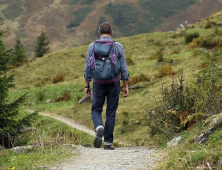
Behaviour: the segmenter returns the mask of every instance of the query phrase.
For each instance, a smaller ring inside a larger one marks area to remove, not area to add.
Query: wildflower
[[[11,170],[15,170],[17,168],[13,167],[12,166]]]

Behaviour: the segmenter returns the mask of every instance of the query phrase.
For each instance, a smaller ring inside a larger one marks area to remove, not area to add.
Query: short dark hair
[[[112,28],[111,24],[107,23],[109,22],[105,22],[101,24],[100,23],[99,30],[100,34],[111,34],[112,32]]]

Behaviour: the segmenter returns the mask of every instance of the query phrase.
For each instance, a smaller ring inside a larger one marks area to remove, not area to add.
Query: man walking
[[[118,72],[117,76],[111,80],[107,80],[100,81],[95,79],[87,70],[89,66],[89,61],[93,59],[92,56],[95,56],[95,47],[96,41],[90,44],[88,48],[86,59],[85,72],[84,76],[85,78],[85,92],[88,97],[91,97],[91,92],[90,83],[93,78],[93,91],[92,106],[91,113],[96,135],[94,142],[94,147],[99,149],[102,143],[102,138],[104,134],[104,149],[110,150],[114,150],[114,146],[112,145],[113,141],[113,134],[115,123],[116,111],[118,107],[120,88],[120,80],[124,81],[123,96],[127,98],[129,91],[128,87],[128,83],[129,73],[128,75],[126,60],[123,46],[119,43],[112,40],[112,36],[113,32],[112,28],[110,24],[104,21],[99,27],[99,31],[98,31],[100,38],[98,41],[103,42],[112,42],[109,50],[109,54],[112,47],[115,54],[111,57],[116,56],[120,65],[120,72]],[[101,116],[105,99],[107,100],[106,116],[105,127]],[[100,59],[106,61],[106,58],[102,56]],[[114,59],[106,57],[111,61],[112,63]],[[103,70],[103,61],[101,71]],[[91,65],[95,63],[92,62]]]

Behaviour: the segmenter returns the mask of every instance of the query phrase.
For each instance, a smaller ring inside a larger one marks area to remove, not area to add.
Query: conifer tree
[[[24,127],[31,126],[32,121],[36,118],[37,114],[37,112],[28,115],[23,118],[18,118],[19,114],[19,107],[21,103],[25,100],[25,94],[20,97],[16,100],[12,102],[11,103],[8,99],[8,93],[9,89],[14,87],[13,81],[14,77],[13,75],[7,76],[8,66],[9,65],[11,61],[10,61],[14,54],[13,50],[12,49],[8,50],[7,51],[1,39],[3,36],[3,31],[0,31],[0,145],[7,148],[13,147],[16,142],[16,136],[18,136],[18,132]]]
[[[46,37],[46,33],[42,31],[40,35],[37,37],[35,49],[35,57],[43,57],[46,53],[50,52],[51,48],[50,50],[49,44],[50,42],[47,36]]]
[[[23,45],[20,38],[17,38],[16,41],[16,43],[14,47],[15,54],[13,58],[12,59],[12,65],[18,65],[18,66],[22,64],[25,60],[27,56],[26,57],[26,53]]]

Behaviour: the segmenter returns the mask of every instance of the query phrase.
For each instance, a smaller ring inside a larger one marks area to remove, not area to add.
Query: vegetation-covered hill
[[[217,66],[221,67],[222,29],[222,10],[211,16],[176,32],[164,32],[142,34],[123,38],[115,39],[124,45],[130,76],[130,84],[135,86],[130,89],[130,95],[126,98],[120,97],[119,107],[117,113],[115,136],[126,144],[137,145],[152,145],[165,146],[170,137],[166,138],[162,134],[151,136],[148,130],[154,130],[148,125],[147,116],[147,110],[155,108],[161,98],[161,86],[169,87],[172,81],[173,74],[175,78],[183,74],[184,85],[190,85],[194,84],[194,74],[199,72],[201,68],[205,68],[208,64],[200,53],[202,51],[216,56],[215,61],[218,60]],[[34,109],[48,111],[53,113],[71,118],[91,128],[93,128],[90,112],[91,103],[85,103],[79,104],[79,99],[84,96],[84,85],[83,72],[87,45],[83,46],[48,54],[41,58],[38,58],[29,63],[11,71],[15,76],[16,89],[11,91],[10,100],[15,99],[23,93],[28,92],[27,97],[27,102],[24,108]],[[193,142],[193,138],[204,130],[202,124],[190,131],[183,131],[181,134],[185,143],[176,148],[167,150],[166,154],[172,154],[165,161],[164,168],[181,169],[189,168],[194,169],[200,165],[206,168],[208,163],[217,169],[221,166],[221,125],[216,128],[207,143],[207,145],[198,145]],[[196,117],[192,117],[193,120],[204,120],[204,116],[200,112]],[[221,91],[220,84],[217,84],[216,90],[211,92]],[[169,112],[177,111],[180,109],[177,105],[173,110],[169,110]],[[195,126],[195,122],[191,122],[188,130]],[[164,126],[167,128],[171,125],[167,123],[165,124],[155,126]],[[204,92],[199,94],[205,98],[208,96]],[[195,107],[201,107],[201,101]],[[205,89],[212,86],[206,84]],[[215,108],[210,108],[214,114]],[[180,130],[185,127],[175,127]],[[191,107],[192,113],[194,112]]]
[[[15,43],[15,37],[20,36],[24,42],[25,48],[28,51],[29,55],[33,55],[34,45],[37,36],[44,30],[50,38],[52,50],[56,51],[82,45],[90,41],[97,36],[98,24],[104,21],[112,23],[115,33],[115,37],[122,37],[129,36],[156,31],[165,31],[174,30],[179,27],[179,23],[186,25],[185,20],[189,23],[193,23],[200,19],[205,17],[222,8],[222,2],[218,0],[210,1],[212,0],[188,0],[184,1],[176,0],[171,1],[159,0],[154,1],[150,0],[132,0],[128,1],[118,0],[103,1],[97,0],[40,0],[36,1],[28,0],[21,0],[13,1],[1,0],[0,5],[0,22],[5,23],[4,28],[8,31],[5,38],[5,42],[9,48]]]

